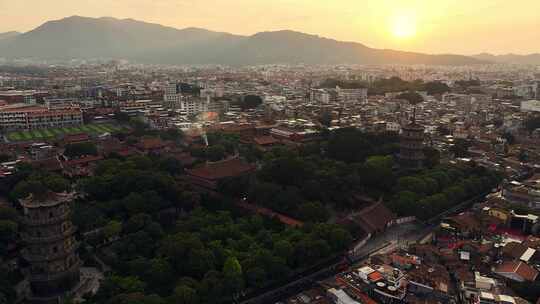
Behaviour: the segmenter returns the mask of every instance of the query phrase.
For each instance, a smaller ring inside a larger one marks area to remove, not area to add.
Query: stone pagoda
[[[80,261],[76,252],[79,246],[74,236],[76,230],[71,221],[70,205],[75,194],[69,193],[59,193],[47,192],[39,195],[31,195],[20,201],[25,213],[22,219],[23,229],[22,238],[26,245],[21,255],[30,265],[27,276],[30,288],[27,298],[27,303],[52,304],[59,304],[64,302],[66,296],[70,296],[75,287],[80,283]]]
[[[401,167],[412,169],[420,169],[423,167],[425,156],[423,151],[424,147],[424,134],[425,128],[416,122],[415,113],[415,109],[410,123],[402,127],[402,132],[400,138],[400,150],[399,159]]]

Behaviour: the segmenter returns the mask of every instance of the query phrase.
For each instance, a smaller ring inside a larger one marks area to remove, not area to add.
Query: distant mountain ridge
[[[15,31],[10,31],[8,32],[0,33],[0,40],[14,37],[22,33]]]
[[[477,55],[471,56],[477,59],[487,61],[498,63],[517,64],[523,64],[540,65],[540,53],[537,53],[525,55],[510,54],[500,55],[495,55],[487,53],[482,53]]]
[[[329,64],[411,64],[444,65],[463,65],[488,63],[484,60],[460,55],[433,55],[411,52],[370,48],[362,44],[353,42],[344,42],[289,30],[257,33],[251,36],[243,36],[197,28],[178,29],[161,25],[128,19],[118,19],[110,17],[94,18],[74,16],[59,20],[49,21],[31,31],[0,40],[0,57],[48,59],[122,58],[144,63],[179,64],[212,64],[243,65],[284,63]]]

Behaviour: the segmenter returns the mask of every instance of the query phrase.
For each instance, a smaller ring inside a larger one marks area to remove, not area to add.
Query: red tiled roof
[[[70,160],[64,162],[64,165],[69,166],[80,165],[89,163],[101,160],[104,158],[101,156],[97,155],[95,156],[88,156]]]
[[[508,256],[512,257],[517,260],[521,258],[521,257],[525,252],[528,248],[528,247],[519,243],[515,242],[510,242],[503,247],[503,253]]]
[[[117,151],[116,152],[117,154],[121,156],[126,157],[136,154],[137,154],[137,151],[129,147],[124,147]]]
[[[381,201],[371,205],[363,209],[356,215],[353,217],[356,221],[366,232],[371,233],[385,229],[388,223],[395,219],[395,216]]]
[[[299,227],[303,226],[303,222],[297,220],[292,218],[273,211],[267,208],[261,207],[243,202],[238,202],[237,205],[242,208],[258,214],[278,219],[281,222],[289,226],[294,227]]]
[[[514,273],[522,278],[527,281],[534,281],[538,275],[538,271],[525,263],[516,261],[510,261],[502,264],[497,267],[495,271],[497,273]]]
[[[460,227],[457,228],[463,229],[467,229],[471,230],[479,227],[480,223],[479,222],[473,214],[468,213],[464,213],[449,218],[449,220],[453,221],[453,222]]]
[[[383,279],[383,277],[381,273],[377,271],[373,272],[368,275],[369,280],[372,282],[376,282],[382,279]]]
[[[142,148],[140,149],[147,150],[163,148],[165,145],[165,144],[160,138],[143,138],[137,145],[137,147]]]
[[[269,145],[279,143],[279,141],[271,136],[260,136],[254,138],[254,141],[256,144],[264,146],[265,145]]]
[[[202,166],[193,169],[187,170],[187,174],[193,176],[205,179],[213,180],[217,180],[229,177],[235,177],[239,176],[255,171],[255,165],[247,163],[238,158],[231,159],[213,163],[208,163]]]

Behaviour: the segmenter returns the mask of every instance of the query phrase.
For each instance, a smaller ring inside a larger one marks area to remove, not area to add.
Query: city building
[[[536,112],[536,113],[540,112],[540,101],[538,100],[530,100],[526,101],[522,101],[521,104],[521,111],[524,112]]]
[[[58,108],[52,109],[39,105],[13,104],[0,107],[0,128],[6,130],[28,130],[45,128],[73,126],[83,124],[83,114],[81,108],[74,106],[75,107]]]

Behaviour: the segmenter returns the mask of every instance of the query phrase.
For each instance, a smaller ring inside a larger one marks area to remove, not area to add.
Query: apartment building
[[[56,108],[52,109],[39,105],[17,104],[13,104],[0,107],[0,128],[4,130],[28,130],[45,128],[70,126],[83,124],[83,117],[81,107],[76,107]]]

